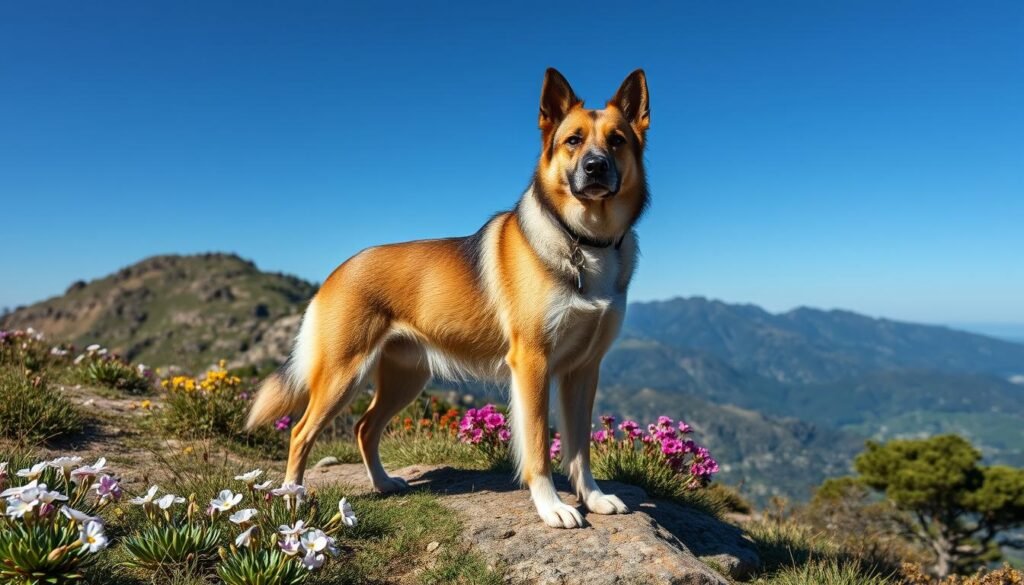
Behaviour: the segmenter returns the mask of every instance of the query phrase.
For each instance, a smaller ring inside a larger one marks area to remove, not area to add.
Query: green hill
[[[230,254],[204,254],[191,256],[166,255],[149,258],[100,279],[72,284],[65,294],[15,311],[0,319],[0,326],[6,328],[31,327],[44,332],[51,338],[68,340],[79,345],[99,343],[133,360],[156,366],[176,365],[189,369],[203,368],[221,358],[230,358],[259,343],[275,321],[299,311],[316,290],[315,285],[293,276],[262,272],[251,262]]]

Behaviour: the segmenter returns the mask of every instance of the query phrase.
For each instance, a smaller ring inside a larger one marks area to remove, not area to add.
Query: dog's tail
[[[316,314],[314,299],[309,305],[304,315],[291,354],[285,364],[263,381],[257,393],[246,423],[246,428],[251,430],[256,427],[305,410],[309,397],[308,379],[310,368],[315,361],[317,346],[315,342]]]

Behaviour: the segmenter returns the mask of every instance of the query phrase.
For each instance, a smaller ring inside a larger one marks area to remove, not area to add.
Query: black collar
[[[620,249],[622,243],[625,237],[625,233],[617,239],[603,240],[595,239],[579,233],[564,221],[557,211],[552,205],[545,194],[538,191],[538,187],[536,182],[532,185],[533,195],[544,213],[555,220],[556,224],[565,232],[576,246],[582,246],[598,248],[607,248],[613,245],[616,250]]]
[[[600,240],[592,238],[577,232],[562,219],[560,215],[549,210],[546,210],[550,216],[554,218],[559,226],[565,231],[575,244],[589,247],[600,248],[607,248],[613,245],[616,250],[620,248],[625,235],[622,236],[617,239],[607,240]]]

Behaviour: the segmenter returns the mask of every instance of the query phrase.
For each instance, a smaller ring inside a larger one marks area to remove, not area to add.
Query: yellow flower
[[[147,410],[151,408],[152,404],[150,400],[147,399],[142,401],[140,405],[141,407],[142,408]]]

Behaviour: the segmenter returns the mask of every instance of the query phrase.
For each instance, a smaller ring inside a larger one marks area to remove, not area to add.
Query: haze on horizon
[[[651,84],[652,124],[648,164],[654,203],[639,227],[643,255],[631,297],[634,301],[699,295],[784,311],[799,306],[841,308],[893,319],[1024,332],[1024,75],[1024,4],[1010,1],[823,4],[807,0],[778,7],[755,2],[721,5],[689,2],[618,14],[613,28],[603,16],[614,5],[597,2],[583,12],[524,5],[513,13],[477,3],[428,7],[310,5],[300,12],[278,4],[144,5],[132,2],[23,4],[0,7],[0,197],[7,244],[0,258],[0,307],[27,304],[60,293],[74,280],[100,277],[151,254],[224,250],[252,259],[261,267],[321,282],[334,266],[361,248],[378,243],[472,233],[495,211],[512,206],[525,186],[539,149],[536,113],[543,68],[556,65],[590,104],[601,104],[631,69],[645,67]]]

